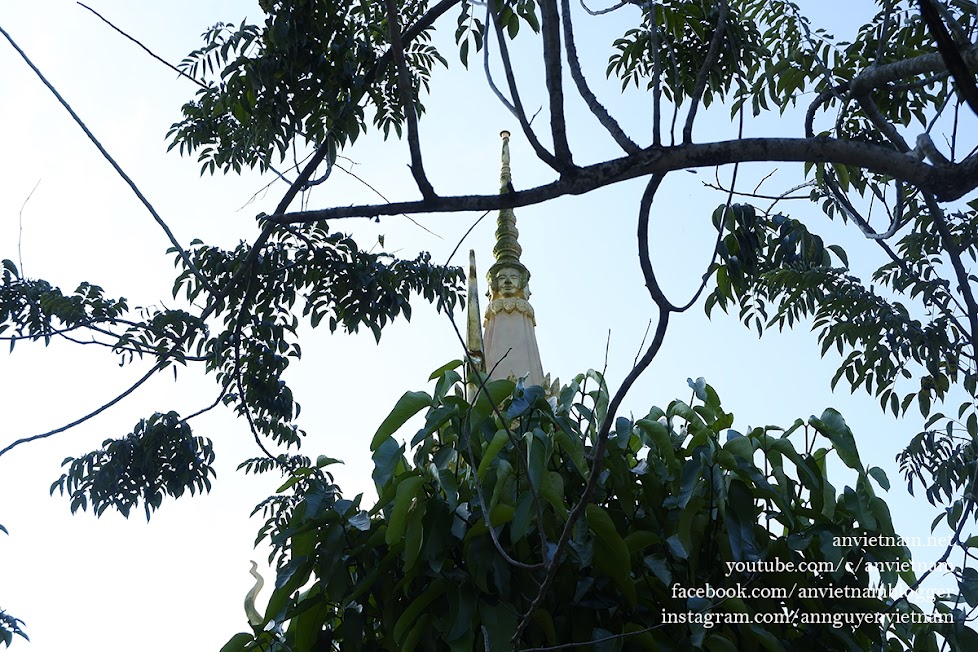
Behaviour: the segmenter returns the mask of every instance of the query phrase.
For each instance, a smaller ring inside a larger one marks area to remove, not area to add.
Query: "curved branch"
[[[659,314],[655,335],[646,352],[625,378],[609,403],[606,415],[592,449],[592,466],[587,484],[579,500],[570,511],[549,563],[546,575],[536,596],[527,611],[521,618],[511,642],[518,647],[518,643],[533,615],[539,608],[555,578],[559,568],[561,555],[569,543],[575,525],[583,514],[596,489],[611,427],[621,403],[634,383],[649,366],[662,345],[672,310],[662,294],[655,286],[648,289],[659,309]],[[664,175],[655,175],[649,182],[640,207],[637,234],[641,260],[643,247],[646,260],[648,255],[648,230],[651,201]],[[642,260],[643,272],[646,263]]]
[[[511,114],[520,121],[520,114],[515,107],[496,85],[491,73],[490,64],[489,48],[490,38],[490,30],[486,29],[483,35],[483,62],[485,75],[490,88],[498,99]],[[486,23],[488,24],[491,19],[489,6],[487,2],[486,9]]]
[[[581,7],[591,16],[596,16],[611,13],[631,3],[630,0],[622,0],[613,6],[599,10],[592,10],[584,4],[584,0],[580,0]]]
[[[75,420],[61,427],[39,434],[18,439],[0,450],[0,457],[20,445],[52,436],[66,431],[91,419],[115,405],[131,394],[165,366],[168,360],[167,355],[159,361],[147,372],[128,388],[117,396],[98,408]]]

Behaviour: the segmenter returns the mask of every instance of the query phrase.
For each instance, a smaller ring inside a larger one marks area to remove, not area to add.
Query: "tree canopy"
[[[545,646],[632,634],[657,646],[682,637],[635,615],[660,603],[666,586],[712,579],[720,562],[773,556],[826,560],[816,532],[888,533],[893,527],[869,480],[888,484],[860,463],[841,418],[830,412],[807,424],[829,440],[858,481],[835,497],[818,449],[761,431],[719,436],[732,426],[708,385],[692,383],[700,411],[680,403],[633,421],[617,414],[625,395],[663,347],[672,318],[697,306],[734,312],[758,333],[805,324],[815,329],[823,355],[835,348],[843,357],[834,380],[873,394],[883,410],[901,416],[913,407],[928,420],[899,458],[907,486],[939,505],[953,536],[942,561],[957,547],[971,548],[963,529],[975,516],[978,303],[974,294],[978,207],[971,198],[978,183],[975,5],[964,1],[884,2],[850,42],[838,41],[793,3],[780,0],[673,0],[579,9],[567,0],[346,3],[324,0],[261,1],[262,23],[218,23],[177,67],[200,86],[168,133],[169,148],[197,158],[202,174],[256,169],[278,175],[290,184],[272,211],[257,215],[260,234],[229,249],[196,240],[184,246],[103,148],[169,238],[176,272],[172,294],[179,307],[133,308],[90,281],[67,292],[5,260],[0,288],[0,334],[11,343],[88,335],[114,351],[123,365],[146,359],[151,365],[133,387],[75,423],[4,444],[0,454],[68,429],[110,407],[164,369],[199,364],[218,382],[217,400],[243,419],[263,456],[242,464],[248,470],[278,470],[288,477],[281,495],[270,499],[267,534],[280,555],[274,602],[257,632],[233,643],[310,649],[324,635],[385,647],[434,644],[504,646],[495,632],[515,629],[514,645]],[[649,343],[619,387],[576,398],[584,376],[547,401],[532,388],[485,389],[491,409],[474,417],[450,394],[454,371],[442,369],[438,389],[413,411],[431,408],[412,465],[382,429],[375,440],[379,502],[370,512],[341,497],[322,465],[296,451],[306,435],[285,372],[301,356],[300,329],[370,330],[378,340],[392,319],[412,316],[412,294],[450,314],[462,299],[461,271],[422,254],[413,259],[377,252],[329,224],[340,218],[490,211],[590,193],[635,178],[647,183],[634,211],[640,275],[657,314]],[[441,67],[457,61],[484,76],[551,177],[537,185],[500,194],[458,195],[425,172],[424,103]],[[70,458],[51,489],[70,496],[72,510],[141,509],[148,520],[166,497],[210,490],[213,442],[192,432],[193,414],[152,413],[96,451]],[[675,171],[733,165],[712,218],[716,241],[695,292],[679,300],[663,291],[649,248],[662,180]],[[370,129],[405,141],[417,193],[374,204],[298,205]],[[608,44],[607,77],[648,109],[641,135],[605,106],[578,53],[589,25],[609,14],[627,16],[628,27]],[[881,251],[887,261],[869,270],[850,265],[853,249],[825,242],[820,224],[785,207],[800,194],[828,217],[865,237],[857,246]],[[887,635],[869,627],[811,638],[796,628],[752,634],[752,645],[870,647]],[[938,610],[954,614],[955,626],[938,632],[947,644],[968,649],[967,613],[977,605],[973,568],[955,570],[960,593]],[[737,183],[743,163],[797,163],[783,188],[768,196]],[[568,127],[572,103],[588,108],[586,139],[604,138],[621,151],[594,161]],[[586,618],[559,622],[545,589],[559,585],[591,610]],[[433,616],[443,597],[486,629],[461,631]],[[714,649],[747,643],[728,631],[707,632],[700,623],[692,643]],[[465,581],[447,582],[435,559],[449,552]],[[512,568],[540,591],[502,591]],[[664,512],[638,514],[621,497],[630,493]],[[392,586],[349,570],[354,567],[390,570]],[[725,138],[701,139],[718,115],[729,124]],[[9,645],[21,622],[1,613],[0,631]],[[891,649],[932,634],[894,630]],[[586,568],[597,568],[588,587],[567,583]],[[694,531],[711,536],[691,557]],[[514,48],[529,48],[534,58],[510,56]],[[394,612],[421,617],[391,624]],[[492,528],[507,524],[505,546]]]

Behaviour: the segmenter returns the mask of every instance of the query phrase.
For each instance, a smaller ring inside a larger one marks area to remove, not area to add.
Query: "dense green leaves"
[[[435,393],[407,392],[379,431],[375,455],[378,502],[368,517],[357,517],[360,502],[341,499],[338,488],[302,468],[265,507],[276,504],[263,531],[274,542],[279,577],[262,625],[252,639],[232,638],[235,649],[305,650],[315,640],[323,649],[432,650],[511,650],[520,615],[527,612],[548,564],[557,563],[554,589],[546,594],[519,641],[520,647],[542,647],[577,642],[590,649],[688,649],[686,641],[700,642],[704,649],[853,650],[910,650],[939,631],[955,650],[965,650],[974,633],[958,618],[949,624],[812,628],[797,619],[751,627],[723,623],[727,613],[756,619],[788,609],[833,618],[845,613],[921,612],[919,607],[895,602],[870,589],[869,564],[910,563],[909,549],[899,545],[860,545],[861,541],[896,539],[886,504],[875,495],[868,478],[884,483],[884,473],[861,465],[854,440],[840,415],[831,409],[809,420],[808,448],[798,451],[792,429],[755,429],[744,435],[729,430],[733,417],[723,411],[717,393],[702,379],[690,382],[697,400],[690,405],[677,400],[637,421],[618,419],[593,499],[572,532],[565,557],[554,561],[552,549],[568,516],[568,507],[581,499],[586,476],[574,459],[593,450],[589,420],[608,400],[600,374],[581,375],[548,400],[538,388],[509,385],[510,395],[478,422],[462,399],[463,383],[449,364],[434,374]],[[410,462],[393,438],[394,427],[423,408],[428,410]],[[828,482],[826,459],[833,451],[857,474],[855,485],[838,491]],[[753,572],[748,564],[762,561],[773,564],[821,564],[819,572]],[[708,586],[720,591],[749,587],[751,599],[682,592]],[[839,597],[831,588],[863,589],[868,597]],[[897,572],[882,571],[879,579],[891,589]],[[971,575],[963,575],[962,594],[972,595]],[[587,377],[597,381],[599,389],[587,391]]]
[[[207,84],[183,109],[183,120],[170,127],[171,148],[177,147],[181,153],[197,153],[202,172],[235,171],[255,167],[265,169],[283,159],[295,139],[329,147],[328,162],[333,163],[338,149],[354,142],[366,127],[365,105],[373,109],[373,123],[387,135],[392,129],[400,136],[405,118],[397,93],[397,82],[391,58],[380,56],[389,43],[385,4],[364,2],[338,5],[332,2],[301,0],[275,0],[261,3],[267,15],[264,26],[219,24],[203,34],[204,46],[189,55],[180,65],[184,71]],[[417,98],[428,83],[434,64],[445,61],[427,41],[426,31],[405,47],[405,58],[412,83],[411,96]],[[402,29],[416,22],[428,5],[422,1],[397,1]],[[424,110],[419,100],[415,108]]]
[[[165,495],[179,498],[187,489],[192,494],[211,490],[211,476],[216,475],[212,466],[214,455],[211,440],[193,435],[190,426],[175,413],[165,414],[156,414],[138,423],[131,434],[122,439],[104,441],[102,449],[78,458],[68,457],[62,465],[69,468],[51,487],[52,495],[56,489],[70,497],[72,513],[81,508],[84,512],[90,504],[97,517],[112,506],[125,516],[142,501],[147,521],[155,509],[159,508]]]

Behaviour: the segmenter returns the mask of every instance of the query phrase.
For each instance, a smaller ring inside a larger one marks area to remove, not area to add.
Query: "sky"
[[[216,398],[216,383],[193,368],[162,374],[108,412],[55,437],[23,446],[0,458],[0,520],[11,536],[0,536],[0,607],[23,619],[32,643],[16,640],[13,648],[45,652],[81,646],[110,651],[214,650],[247,626],[241,601],[252,585],[248,560],[264,561],[268,550],[252,547],[261,519],[248,517],[254,505],[275,490],[280,478],[245,476],[234,469],[240,461],[259,454],[244,423],[219,409],[193,421],[194,432],[214,439],[218,476],[209,495],[166,502],[151,520],[70,512],[67,499],[47,494],[65,456],[85,454],[155,411],[193,412]],[[6,155],[0,164],[0,257],[14,260],[29,277],[43,278],[69,292],[82,280],[101,285],[109,296],[126,296],[131,306],[172,306],[173,262],[164,233],[11,47],[0,41],[0,122]],[[200,176],[196,161],[166,150],[165,133],[196,89],[79,6],[63,0],[0,4],[0,22],[130,175],[184,245],[195,238],[230,248],[257,235],[254,216],[273,207],[287,187],[266,174]],[[819,358],[815,335],[802,329],[762,339],[721,313],[709,321],[699,306],[674,320],[662,351],[622,407],[636,417],[675,398],[690,399],[686,378],[704,376],[736,418],[735,428],[792,422],[835,406],[852,426],[865,462],[884,467],[894,487],[886,497],[900,533],[925,537],[936,511],[908,494],[892,458],[922,425],[913,415],[900,422],[882,414],[871,396],[828,390],[839,357]],[[641,180],[516,211],[538,325],[537,334],[545,370],[565,381],[590,368],[605,368],[612,388],[628,373],[655,310],[642,285],[634,234]],[[391,324],[378,346],[370,334],[331,335],[323,329],[302,331],[303,360],[287,372],[309,435],[302,452],[343,459],[335,477],[346,495],[371,494],[368,441],[402,392],[427,388],[429,373],[462,353],[447,319],[419,301],[411,321]],[[549,182],[552,172],[534,158],[515,121],[489,93],[478,62],[468,73],[459,65],[448,30],[437,38],[450,67],[436,72],[421,124],[426,169],[436,190],[444,194],[492,193],[498,188],[499,130],[512,130],[513,179],[517,189]],[[0,361],[0,445],[68,423],[116,395],[146,371],[146,363],[121,366],[107,350],[56,341],[49,345],[22,343]],[[667,177],[653,207],[652,257],[668,295],[680,304],[695,289],[712,249],[710,214],[726,197],[703,184],[730,180],[731,168],[675,173]],[[216,21],[260,20],[257,3],[242,1],[140,3],[100,0],[91,6],[168,61],[176,62],[200,44],[200,34]],[[479,214],[432,215],[394,218],[337,223],[367,249],[383,235],[388,250],[408,258],[425,249],[443,263]],[[636,14],[628,7],[578,30],[583,63],[598,92],[634,138],[647,143],[650,106],[645,94],[602,80],[612,41]],[[344,164],[392,201],[416,198],[404,142],[384,142],[374,134],[359,140]],[[619,154],[579,102],[568,106],[571,142],[582,164]],[[880,259],[873,247],[805,205],[785,207],[847,247],[856,270],[869,270]],[[303,200],[311,208],[379,201],[371,189],[345,173],[338,172]],[[762,188],[775,193],[803,181],[800,165],[742,166],[744,188],[776,170]],[[450,262],[461,265],[471,247],[483,271],[490,265],[495,216],[481,220]],[[801,114],[789,112],[782,120],[747,120],[746,134],[801,134]],[[695,139],[727,139],[737,133],[723,108],[708,112]],[[817,15],[830,30],[842,29],[871,2],[847,2],[847,15]],[[523,64],[539,61],[527,39],[518,40],[513,55]],[[527,106],[539,106],[539,79],[528,78]]]

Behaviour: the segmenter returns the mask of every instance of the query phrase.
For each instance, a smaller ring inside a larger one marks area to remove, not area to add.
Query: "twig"
[[[18,216],[18,242],[17,246],[18,256],[19,272],[21,277],[25,277],[25,274],[22,255],[23,214],[23,211],[27,204],[30,200],[42,180],[40,178],[24,201],[20,209]]]
[[[350,170],[345,169],[340,165],[335,165],[335,169],[337,169],[352,177],[372,191],[385,201],[391,203],[387,197],[368,182]],[[399,214],[423,230],[440,239],[444,239],[439,234],[432,231],[411,216],[405,213]]]
[[[546,652],[576,647],[584,648],[605,642],[622,639],[656,630],[665,626],[665,622],[660,624],[644,628],[640,630],[631,631],[590,640],[590,641],[568,643],[542,647],[528,648],[522,649],[521,652]]]
[[[446,261],[446,267],[450,262],[459,249],[464,241],[474,229],[491,211],[486,211],[474,221],[459,240]]]
[[[652,323],[652,319],[650,319],[640,344],[639,348],[633,361],[633,367],[637,365],[639,357],[644,349],[647,336],[651,328]]]
[[[127,389],[105,404],[83,416],[61,427],[39,434],[18,439],[0,450],[0,457],[20,445],[52,436],[68,430],[89,420],[110,408],[134,392],[160,370],[165,364],[167,357],[159,361],[147,372]]]

